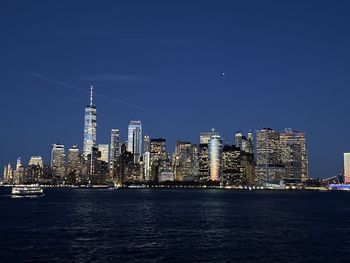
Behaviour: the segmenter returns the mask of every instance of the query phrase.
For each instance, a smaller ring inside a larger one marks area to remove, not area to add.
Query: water
[[[10,188],[0,188],[0,262],[196,262],[347,262],[350,257],[350,192],[256,191],[208,190],[154,190],[150,189],[116,190],[62,189],[45,189],[45,196],[37,198],[26,198],[14,199],[9,196]]]

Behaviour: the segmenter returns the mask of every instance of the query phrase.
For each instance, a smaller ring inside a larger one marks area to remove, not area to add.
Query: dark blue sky
[[[350,150],[349,100],[350,96],[350,1],[248,1],[67,1],[11,1],[0,3],[0,73],[1,105],[0,125],[1,140],[0,163],[14,162],[19,155],[26,163],[31,155],[42,155],[45,162],[49,162],[51,143],[62,142],[68,147],[73,144],[82,144],[84,106],[88,103],[89,86],[92,81],[99,96],[94,99],[98,109],[98,143],[109,143],[110,128],[120,128],[122,140],[126,140],[127,126],[131,119],[142,119],[144,131],[152,137],[166,137],[169,151],[173,150],[176,139],[189,140],[198,144],[199,133],[215,127],[227,141],[233,142],[233,133],[238,130],[246,131],[269,127],[279,130],[289,127],[305,131],[307,136],[311,177],[329,177],[342,172],[342,153]]]

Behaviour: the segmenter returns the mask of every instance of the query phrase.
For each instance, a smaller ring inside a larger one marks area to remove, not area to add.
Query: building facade
[[[139,162],[140,160],[141,155],[142,151],[142,125],[141,121],[131,121],[128,127],[128,139],[127,150],[133,154],[135,159],[135,162]]]
[[[289,129],[285,129],[284,131],[279,134],[280,143],[281,151],[281,160],[285,165],[286,169],[286,173],[285,178],[288,179],[293,179],[299,181],[306,181],[308,178],[308,158],[305,132],[301,132],[296,130]]]
[[[66,174],[65,157],[65,148],[63,144],[58,143],[52,145],[51,156],[51,166],[53,170],[53,175],[58,178],[63,179],[64,179]]]
[[[350,184],[350,153],[344,153],[344,183],[346,184]]]
[[[97,145],[96,144],[97,121],[97,111],[96,107],[93,103],[93,86],[91,86],[90,95],[90,104],[85,107],[84,122],[84,133],[83,152],[83,156],[87,161],[88,155],[92,153],[92,148]]]
[[[118,161],[118,160],[120,153],[120,136],[119,129],[112,129],[111,132],[110,148],[109,167],[110,179],[113,180],[116,176]]]
[[[222,160],[223,146],[223,142],[220,136],[216,134],[212,135],[209,141],[208,148],[209,158],[209,162],[210,180],[215,181],[221,181],[223,180],[222,173]]]

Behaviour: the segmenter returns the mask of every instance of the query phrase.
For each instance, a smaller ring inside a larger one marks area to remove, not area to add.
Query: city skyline
[[[126,140],[125,128],[131,120],[143,120],[143,134],[150,134],[155,138],[166,137],[168,150],[173,150],[177,140],[196,142],[200,131],[210,131],[214,126],[225,140],[231,140],[236,130],[245,133],[272,126],[277,132],[289,127],[305,131],[308,138],[310,176],[323,178],[336,175],[343,172],[342,154],[350,149],[348,137],[350,126],[342,117],[346,109],[350,81],[348,72],[350,57],[348,50],[350,38],[347,32],[350,25],[348,13],[350,3],[343,1],[338,4],[331,1],[295,1],[287,2],[265,1],[240,2],[236,1],[207,1],[200,3],[181,1],[174,3],[165,3],[161,1],[97,4],[77,1],[74,6],[67,1],[49,4],[45,1],[17,4],[6,0],[1,6],[0,27],[3,33],[3,40],[0,44],[0,85],[4,99],[0,106],[1,112],[1,146],[0,161],[3,166],[9,160],[15,160],[20,155],[26,161],[34,154],[41,155],[46,163],[51,155],[46,146],[59,141],[67,147],[78,143],[81,148],[81,107],[86,105],[87,88],[91,82],[95,85],[95,101],[98,107],[100,133],[97,140],[101,143],[109,143],[111,128],[119,128],[122,142]],[[330,138],[334,138],[325,151],[324,147]]]
[[[183,143],[199,147],[203,144],[206,144],[208,148],[208,178],[213,181],[218,181],[222,180],[223,170],[222,160],[223,148],[228,147],[232,144],[236,147],[240,148],[245,152],[246,150],[256,156],[256,175],[257,181],[263,180],[270,180],[269,175],[269,170],[276,169],[275,162],[277,165],[277,174],[281,172],[279,166],[282,162],[281,160],[286,154],[280,154],[282,143],[279,138],[284,137],[285,144],[292,144],[302,138],[303,144],[299,146],[299,153],[302,148],[302,157],[299,158],[306,160],[306,164],[302,163],[300,167],[300,176],[297,177],[304,181],[309,178],[307,148],[305,140],[305,132],[300,132],[287,127],[282,131],[276,131],[270,128],[263,128],[260,130],[256,130],[256,145],[253,144],[254,136],[250,129],[248,132],[248,139],[244,136],[240,130],[236,131],[230,140],[225,140],[213,127],[211,132],[200,132],[198,142],[183,142]],[[110,142],[108,143],[97,141],[97,108],[93,101],[93,87],[91,84],[90,91],[89,104],[85,107],[84,120],[84,132],[81,152],[78,144],[72,145],[67,152],[68,156],[70,155],[72,150],[83,157],[90,167],[90,172],[94,170],[93,165],[94,148],[96,152],[96,160],[104,161],[108,166],[108,172],[111,179],[115,173],[113,168],[117,159],[112,163],[113,157],[118,158],[121,153],[121,148],[123,144],[120,141],[120,134],[119,129],[112,128]],[[125,142],[126,151],[130,152],[133,156],[135,163],[139,163],[142,157],[149,161],[150,156],[145,155],[150,149],[149,142],[160,140],[152,138],[148,135],[142,136],[142,123],[139,119],[138,121],[130,121],[127,130],[127,139]],[[52,144],[50,163],[54,174],[61,178],[68,174],[70,163],[69,157],[66,159],[65,145],[60,143]],[[259,159],[266,153],[260,154],[259,152],[264,151],[264,147],[259,146],[259,134],[266,131],[273,133],[272,143],[274,150],[272,151],[273,161],[263,161],[262,169],[259,168]],[[164,150],[167,155],[173,155],[176,159],[178,148],[179,140],[177,140],[174,150],[168,149],[164,142]],[[40,165],[49,164],[43,161],[41,156],[31,155],[28,165],[39,164],[36,159],[40,158]],[[11,168],[12,162],[10,161],[4,165],[3,174]],[[146,178],[150,178],[145,166],[145,174]],[[283,173],[288,169],[283,164]],[[55,152],[59,152],[59,158],[55,157]],[[177,179],[176,171],[173,171],[175,180]],[[263,176],[259,176],[259,171],[266,174]],[[267,168],[269,164],[273,164],[272,168]],[[22,158],[19,155],[17,162]],[[170,162],[177,162],[174,159]],[[272,172],[275,178],[275,171]],[[192,176],[190,173],[185,176]],[[288,156],[284,159],[288,160]]]
[[[3,177],[3,182],[7,184],[32,183],[44,183],[52,185],[103,185],[112,183],[116,185],[124,185],[130,183],[138,183],[189,182],[209,184],[218,183],[222,186],[256,186],[279,187],[280,183],[286,183],[293,187],[311,183],[308,171],[308,153],[307,142],[305,133],[289,128],[281,132],[268,128],[263,128],[257,131],[255,139],[253,134],[250,130],[246,136],[240,131],[235,132],[232,142],[225,141],[214,128],[209,132],[200,132],[199,137],[199,144],[186,141],[177,140],[174,151],[167,151],[165,138],[152,138],[148,135],[142,136],[142,121],[130,121],[127,132],[127,141],[121,144],[119,129],[111,129],[110,143],[99,143],[96,138],[98,133],[97,112],[97,107],[93,102],[93,86],[90,86],[90,101],[84,111],[84,119],[83,148],[81,153],[78,145],[73,145],[69,149],[66,157],[65,145],[60,143],[52,144],[51,152],[50,165],[45,165],[41,156],[32,156],[27,165],[21,163],[20,156],[17,160],[16,169],[12,169],[11,162],[4,166]],[[348,181],[348,175],[346,171],[343,178]],[[348,171],[346,162],[343,170]]]

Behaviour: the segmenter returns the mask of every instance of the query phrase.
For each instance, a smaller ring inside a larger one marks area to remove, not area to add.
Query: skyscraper
[[[344,182],[345,184],[349,184],[350,182],[350,153],[344,153]]]
[[[107,144],[99,144],[98,147],[99,155],[98,160],[106,162],[108,166],[109,154],[109,145]]]
[[[200,144],[208,144],[210,139],[212,135],[218,135],[217,131],[216,133],[214,129],[213,128],[211,132],[201,132],[200,135]]]
[[[142,149],[142,125],[141,121],[131,121],[128,127],[128,151],[134,154],[135,160],[136,163],[140,162],[139,161]]]
[[[157,180],[160,174],[161,170],[162,163],[168,161],[168,155],[166,151],[166,140],[162,138],[158,138],[156,139],[150,139],[150,163],[151,167],[150,176],[150,180]]]
[[[286,168],[286,178],[290,179],[294,179],[304,181],[308,179],[308,159],[306,143],[306,138],[305,133],[296,130],[288,129],[283,130],[285,131],[279,133],[281,152],[281,161],[285,164]]]
[[[29,164],[28,162],[29,167],[31,165],[37,165],[41,167],[42,169],[43,167],[43,160],[41,156],[32,156],[30,159]]]
[[[77,145],[73,145],[68,151],[67,166],[67,174],[69,175],[70,179],[72,182],[76,182],[81,180],[82,164],[82,157],[80,154],[79,149]]]
[[[4,170],[3,181],[5,184],[12,184],[13,182],[13,170],[10,163],[9,162],[7,166],[4,166]]]
[[[113,179],[116,177],[117,168],[116,167],[118,163],[118,159],[120,154],[120,140],[119,135],[120,137],[119,130],[120,129],[112,129],[111,132],[110,151],[109,164],[110,178]]]
[[[85,107],[84,124],[84,133],[83,152],[83,156],[86,161],[88,157],[88,155],[92,153],[92,147],[96,146],[96,139],[97,115],[97,111],[96,107],[93,103],[93,86],[91,86],[90,95],[90,104]]]
[[[66,174],[65,161],[65,150],[64,145],[57,143],[59,144],[54,144],[52,145],[51,158],[51,166],[53,170],[54,175],[61,178],[64,178]]]
[[[257,132],[257,139],[256,150],[257,154],[256,163],[256,176],[259,183],[261,184],[265,181],[276,180],[283,179],[285,172],[285,167],[282,163],[281,158],[280,149],[279,132],[275,131],[270,128],[263,128]]]
[[[193,174],[192,176],[193,167],[192,169],[193,163],[193,159],[192,161],[193,156],[192,151],[193,151],[192,144],[189,142],[177,141],[176,144],[175,152],[174,157],[174,164],[175,180],[184,181],[182,180],[187,180],[191,178],[193,181]]]
[[[150,152],[150,137],[149,135],[145,135],[144,138],[144,152]]]
[[[242,147],[243,134],[239,131],[237,132],[236,132],[234,137],[235,139],[235,146],[239,148],[243,148]]]
[[[144,138],[144,145],[143,162],[143,166],[144,172],[143,170],[144,179],[147,181],[149,181],[151,177],[151,161],[150,146],[150,142],[151,140],[149,135],[145,135]]]
[[[223,179],[222,176],[222,162],[223,144],[222,140],[220,136],[216,134],[213,134],[210,138],[208,146],[209,158],[210,179],[213,181],[219,181]]]

